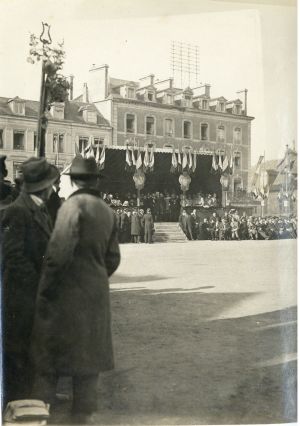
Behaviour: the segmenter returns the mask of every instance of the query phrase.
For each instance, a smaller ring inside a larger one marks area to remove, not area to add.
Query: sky
[[[0,59],[1,63],[0,80],[0,96],[19,96],[26,99],[38,99],[40,84],[40,64],[32,65],[26,62],[30,32],[40,35],[42,20],[51,24],[51,34],[54,43],[63,39],[65,43],[66,59],[63,73],[74,75],[74,95],[80,94],[84,82],[88,81],[88,70],[93,65],[109,64],[109,74],[114,77],[135,80],[152,73],[159,79],[171,77],[170,54],[171,42],[175,40],[197,45],[199,50],[199,82],[211,84],[211,97],[223,96],[229,100],[244,96],[235,92],[248,88],[248,115],[255,117],[252,123],[252,148],[251,163],[255,164],[259,156],[265,152],[267,160],[282,157],[286,143],[291,146],[296,138],[296,76],[296,8],[293,0],[268,0],[228,1],[222,0],[138,0],[43,0],[0,0]]]

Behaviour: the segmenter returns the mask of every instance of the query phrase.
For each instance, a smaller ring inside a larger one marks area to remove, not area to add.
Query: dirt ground
[[[99,381],[99,410],[96,417],[99,424],[116,425],[165,425],[287,423],[296,421],[296,278],[295,274],[296,256],[296,242],[292,240],[275,241],[240,241],[224,242],[198,241],[194,242],[145,245],[122,245],[122,264],[111,280],[111,296],[115,361],[116,367],[114,371],[103,374]]]

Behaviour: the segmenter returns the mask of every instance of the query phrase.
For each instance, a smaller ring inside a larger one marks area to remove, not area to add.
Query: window
[[[25,149],[24,138],[24,132],[22,131],[15,131],[13,135],[13,149],[16,150],[23,150]]]
[[[206,123],[201,123],[201,137],[200,135],[201,140],[208,140],[208,124]]]
[[[235,105],[235,113],[239,115],[241,114],[241,105]]]
[[[3,149],[4,148],[3,133],[3,129],[0,129],[0,149]]]
[[[152,92],[148,92],[148,99],[149,101],[153,101],[154,99],[154,94]]]
[[[129,133],[135,133],[135,116],[132,114],[127,114],[126,117],[126,132]]]
[[[79,144],[78,148],[80,153],[86,148],[87,148],[87,147],[89,143],[89,139],[88,137],[80,136],[79,137]]]
[[[17,114],[23,115],[24,113],[24,103],[16,102],[14,102],[14,112]]]
[[[97,123],[97,116],[95,111],[87,111],[87,120],[88,122]]]
[[[234,155],[234,165],[236,168],[240,168],[241,166],[241,154],[238,152],[237,151]]]
[[[154,135],[155,131],[155,121],[154,117],[149,116],[147,117],[146,118],[146,134],[149,135]]]
[[[234,143],[240,143],[241,141],[241,128],[237,127],[235,129],[234,127],[233,138]]]
[[[224,112],[225,110],[225,103],[224,102],[220,102],[219,104],[219,108],[221,112]]]
[[[98,147],[96,146],[102,147],[104,144],[104,138],[98,137],[94,137],[94,147]]]
[[[172,95],[168,94],[166,96],[166,103],[168,104],[172,104]]]
[[[170,138],[173,134],[173,120],[171,119],[165,119],[165,134],[166,136],[170,136]]]
[[[202,109],[208,109],[208,101],[206,100],[202,100]]]
[[[224,141],[225,139],[225,127],[223,125],[219,125],[217,128],[217,140],[220,141]]]
[[[63,153],[64,151],[64,134],[55,133],[54,135],[53,133],[53,152]]]
[[[190,139],[191,137],[191,122],[187,121],[184,121],[183,124],[183,137],[187,139]]]
[[[185,99],[185,103],[186,107],[191,107],[192,102],[191,97],[192,96],[187,96],[186,94]]]
[[[37,134],[38,133],[34,132],[33,141],[33,150],[35,151],[37,148]]]
[[[13,161],[13,179],[15,180],[17,177],[19,171],[21,171],[22,163],[23,162],[17,162]]]
[[[128,87],[127,92],[127,93],[128,98],[132,98],[130,99],[134,98],[134,88],[132,88]]]

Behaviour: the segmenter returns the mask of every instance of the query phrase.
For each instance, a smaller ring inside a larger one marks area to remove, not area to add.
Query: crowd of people
[[[147,208],[146,212],[142,209],[133,208],[132,210],[125,207],[123,209],[119,209],[115,210],[117,220],[118,230],[118,238],[120,243],[153,243],[153,235],[155,231],[154,220],[150,208]]]
[[[184,197],[175,193],[169,193],[166,191],[163,193],[159,192],[140,194],[139,205],[137,207],[137,195],[134,193],[128,193],[123,195],[116,193],[103,193],[102,196],[103,200],[110,206],[114,208],[133,208],[138,207],[145,211],[150,208],[154,220],[157,222],[164,221],[177,222],[181,209],[185,207],[202,207],[206,209],[213,208],[218,206],[218,202],[216,194],[206,194],[202,193],[188,194]]]
[[[179,224],[189,240],[263,240],[297,238],[297,217],[293,215],[289,217],[281,217],[275,216],[261,217],[247,216],[245,212],[241,215],[235,210],[226,211],[221,218],[215,211],[208,217],[200,218],[195,208],[192,212],[183,209],[179,219]]]

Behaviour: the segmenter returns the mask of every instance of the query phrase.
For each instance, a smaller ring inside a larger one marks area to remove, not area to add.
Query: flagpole
[[[261,214],[263,218],[264,216],[264,203],[265,203],[264,199],[262,199],[261,204]],[[263,173],[265,173],[265,150],[264,153],[264,168]],[[263,176],[265,176],[264,174]]]

